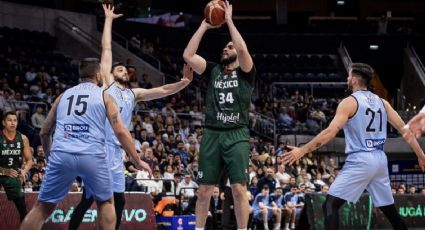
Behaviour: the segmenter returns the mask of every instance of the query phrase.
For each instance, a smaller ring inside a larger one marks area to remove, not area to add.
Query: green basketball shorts
[[[24,195],[24,194],[20,179],[19,177],[15,178],[10,177],[6,176],[0,176],[0,183],[3,187],[9,200],[13,200],[19,197],[25,196]]]
[[[244,127],[242,128],[230,129],[226,130],[205,128],[200,147],[198,182],[200,184],[213,185],[218,183],[222,170],[227,170],[231,184],[240,183],[244,184],[248,182],[248,172],[249,156],[250,152],[248,140],[249,138],[249,129]]]

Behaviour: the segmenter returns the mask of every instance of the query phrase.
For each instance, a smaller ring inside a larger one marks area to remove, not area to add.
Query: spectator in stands
[[[156,169],[158,165],[158,159],[153,155],[153,151],[152,148],[148,147],[144,152],[144,157],[141,158],[142,160],[148,164],[151,169],[152,170]]]
[[[286,166],[283,164],[279,164],[277,168],[278,170],[278,171],[275,175],[276,179],[279,181],[280,185],[284,184],[285,181],[289,182],[289,181],[291,177],[286,171],[285,172]]]
[[[323,179],[327,179],[331,176],[329,170],[327,168],[326,164],[324,160],[321,160],[317,172],[321,174]]]
[[[150,192],[153,197],[157,196],[159,193],[163,191],[163,181],[161,179],[161,173],[159,169],[154,169],[153,172],[153,176],[152,185],[154,185],[150,188]]]
[[[9,89],[4,89],[2,93],[0,93],[0,112],[2,112],[2,114],[8,112],[15,110],[14,104],[8,101],[12,98],[9,97],[13,94],[13,91]]]
[[[273,168],[269,167],[266,169],[266,173],[265,176],[259,179],[257,186],[257,191],[262,191],[262,189],[266,184],[269,189],[269,192],[273,194],[276,188],[276,184],[277,184]]]
[[[262,222],[265,230],[269,230],[268,222],[273,218],[275,222],[274,223],[274,229],[276,230],[280,229],[281,219],[281,210],[272,198],[270,197],[269,192],[269,187],[266,185],[262,187],[261,192],[255,198],[252,205],[253,211],[253,217],[257,220]]]
[[[313,110],[310,115],[310,118],[317,122],[317,124],[321,127],[322,127],[326,124],[327,118],[326,120],[326,115],[321,110],[319,105],[315,105]]]
[[[329,159],[329,164],[327,165],[327,169],[329,172],[329,174],[334,175],[336,176],[335,171],[336,168],[334,159],[332,158]]]
[[[36,173],[32,174],[30,178],[30,182],[32,186],[32,191],[39,191],[41,186],[42,181],[41,180],[40,175],[39,173]]]
[[[259,177],[255,176],[250,180],[250,183],[248,189],[254,197],[257,195],[259,190],[258,189],[258,178]]]
[[[210,205],[207,219],[206,226],[210,229],[218,229],[218,223],[221,219],[223,211],[222,208],[222,201],[220,198],[220,194],[219,187],[215,186],[213,192],[210,202]]]
[[[416,186],[412,185],[409,187],[409,192],[407,193],[414,195],[412,194],[416,194]]]
[[[201,111],[200,113],[198,106],[193,104],[192,109],[189,113],[191,115],[192,121],[192,126],[201,126],[203,121],[203,115]]]
[[[399,187],[397,190],[397,194],[405,194],[405,190],[406,191],[404,187]]]
[[[320,193],[325,194],[327,194],[328,190],[329,190],[329,186],[326,184],[322,184],[324,185],[321,185]]]
[[[36,79],[37,75],[36,70],[35,72],[35,67],[32,66],[25,74],[25,78],[28,83],[30,83]]]
[[[33,126],[38,129],[41,129],[43,125],[45,120],[46,120],[46,116],[42,113],[44,113],[44,110],[42,106],[38,105],[36,108],[36,112],[31,116],[31,121]]]
[[[179,195],[187,197],[191,197],[195,196],[195,191],[198,187],[197,183],[192,180],[192,176],[189,174],[185,174],[184,176],[184,180],[182,181],[178,184],[176,194]]]
[[[420,192],[421,195],[425,195],[425,187],[421,189]]]
[[[29,105],[23,100],[22,95],[20,92],[16,92],[15,94],[14,101],[15,99],[14,106],[15,110],[16,108],[16,113],[19,120],[19,121],[23,121],[27,119],[27,115],[29,112]]]
[[[281,187],[277,187],[275,193],[271,195],[273,199],[276,204],[281,211],[281,224],[282,222],[284,226],[283,230],[289,229],[289,218],[287,221],[287,217],[290,217],[289,213],[290,215],[289,209],[286,208],[286,202],[284,198],[284,191]]]
[[[296,218],[300,215],[302,208],[304,204],[304,200],[297,194],[298,190],[297,186],[292,186],[290,192],[286,193],[284,197],[284,199],[286,202],[285,206],[288,211],[289,212],[291,225],[290,226],[291,229],[295,229],[295,224]]]
[[[313,182],[314,185],[319,185],[318,187],[320,188],[321,186],[326,184],[322,179],[322,175],[321,173],[317,173],[315,177],[315,180]]]

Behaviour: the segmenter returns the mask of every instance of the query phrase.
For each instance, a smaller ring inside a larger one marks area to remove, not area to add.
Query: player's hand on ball
[[[185,64],[184,63],[183,72],[183,78],[180,80],[187,82],[189,84],[193,79],[193,70],[189,65]]]
[[[201,24],[201,26],[205,27],[207,29],[213,29],[221,27],[221,25],[215,25],[217,26],[212,25],[209,23],[204,19]]]
[[[114,6],[107,4],[102,4],[103,10],[104,8],[105,17],[108,18],[115,19],[120,17],[124,15],[122,14],[115,14],[114,12],[114,8],[115,10]]]
[[[232,5],[226,0],[224,5],[225,7],[225,21],[226,23],[230,21],[232,21]]]
[[[293,146],[289,146],[288,144],[287,148],[291,150],[290,151],[284,154],[282,158],[282,163],[286,165],[287,164],[291,165],[299,159],[305,155],[299,150],[301,149]]]

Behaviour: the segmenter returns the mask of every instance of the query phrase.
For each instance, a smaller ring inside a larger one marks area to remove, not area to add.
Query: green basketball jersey
[[[223,71],[223,67],[220,65],[212,63],[208,63],[204,74],[208,82],[208,86],[206,100],[206,114],[205,125],[206,127],[223,129],[245,127],[249,125],[249,108],[255,80],[255,67],[248,73],[243,72],[240,67],[228,72]]]
[[[1,152],[0,159],[0,167],[7,168],[19,169],[21,166],[22,157],[22,153],[24,146],[22,135],[21,133],[17,132],[15,137],[14,140],[9,141],[5,136],[4,137],[3,131],[0,136],[0,154]]]

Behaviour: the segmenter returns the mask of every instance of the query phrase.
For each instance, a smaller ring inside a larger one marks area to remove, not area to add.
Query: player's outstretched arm
[[[241,68],[244,72],[249,72],[252,70],[253,66],[253,62],[252,58],[249,53],[248,50],[247,46],[241,35],[234,24],[232,18],[232,5],[226,0],[225,3],[225,20],[228,26],[231,38],[232,38],[233,45],[236,50],[238,56],[239,64]]]
[[[189,85],[193,78],[193,70],[186,64],[184,64],[183,71],[183,78],[178,82],[154,88],[148,89],[138,88],[132,89],[135,95],[135,98],[136,102],[143,101],[147,101],[164,97],[170,95],[174,94],[185,88],[188,84]]]
[[[46,156],[46,159],[48,159],[50,152],[52,141],[52,135],[54,131],[56,124],[56,110],[62,96],[62,93],[54,102],[42,127],[40,133],[40,137],[42,146]]]
[[[203,36],[208,29],[220,27],[218,26],[213,26],[206,22],[206,20],[203,20],[200,26],[190,40],[187,46],[184,51],[183,56],[184,59],[187,64],[198,74],[202,74],[205,70],[207,65],[206,60],[202,57],[196,54],[197,51],[201,40]]]
[[[421,167],[422,171],[425,171],[425,157],[424,153],[414,135],[409,129],[404,129],[405,124],[404,122],[398,114],[386,100],[383,100],[387,113],[389,123],[396,129],[397,129],[406,141],[411,147],[417,156],[418,158],[420,168]]]
[[[151,176],[151,170],[148,164],[140,159],[137,154],[134,141],[130,133],[124,124],[121,118],[119,109],[114,100],[108,93],[104,92],[103,95],[108,119],[113,129],[116,136],[125,150],[135,162],[137,168],[147,171]]]
[[[284,154],[282,162],[285,164],[293,164],[297,160],[304,156],[304,155],[317,149],[324,145],[334,138],[338,132],[342,129],[350,117],[356,113],[357,105],[356,100],[352,97],[347,97],[339,104],[336,112],[335,116],[328,127],[321,132],[309,142],[305,145],[299,148],[287,146],[293,150]]]
[[[112,24],[113,20],[122,16],[122,14],[114,14],[114,6],[107,4],[102,4],[105,15],[105,19],[102,37],[101,43],[102,47],[101,62],[101,73],[103,80],[103,87],[106,88],[115,81],[111,73],[112,63],[113,62],[112,55]]]

